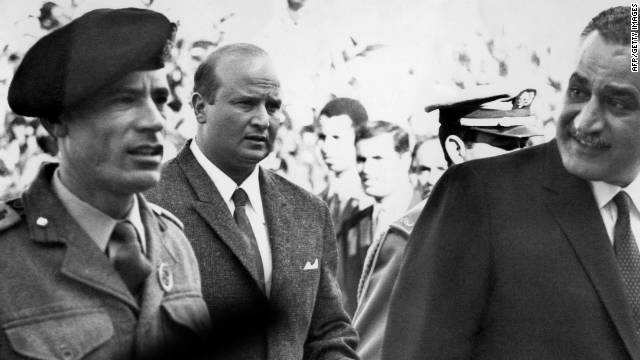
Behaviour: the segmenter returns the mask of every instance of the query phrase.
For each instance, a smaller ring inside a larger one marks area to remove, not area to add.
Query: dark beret
[[[125,9],[97,9],[89,12],[38,40],[27,52],[15,73],[10,86],[8,96],[9,105],[15,113],[26,116],[39,117],[53,117],[59,115],[64,108],[78,103],[89,98],[105,86],[134,71],[162,69],[172,38],[175,34],[175,26],[162,14],[146,9],[127,8]]]

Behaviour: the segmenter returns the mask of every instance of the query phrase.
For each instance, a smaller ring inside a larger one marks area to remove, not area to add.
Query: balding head
[[[220,86],[220,79],[217,70],[221,63],[225,62],[246,61],[250,59],[263,57],[268,58],[268,54],[261,47],[246,43],[238,43],[224,46],[211,53],[199,66],[194,76],[194,92],[198,93],[210,103],[214,102],[217,90]]]

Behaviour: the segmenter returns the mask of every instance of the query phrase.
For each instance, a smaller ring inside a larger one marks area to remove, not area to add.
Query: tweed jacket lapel
[[[32,210],[26,215],[31,239],[36,242],[49,245],[59,244],[67,247],[61,269],[63,275],[71,280],[79,282],[96,290],[119,299],[129,305],[135,310],[140,310],[137,303],[107,257],[89,236],[71,216],[51,189],[50,181],[57,164],[47,164],[41,170],[37,178],[23,197],[27,207]]]
[[[562,164],[555,140],[547,146],[546,179],[543,185],[545,189],[545,201],[549,210],[564,232],[574,249],[595,289],[602,301],[633,359],[640,359],[640,343],[634,329],[630,307],[625,299],[624,289],[614,253],[596,203],[588,182],[569,174]]]
[[[290,213],[291,208],[287,202],[285,197],[279,190],[271,177],[272,175],[267,173],[262,169],[260,169],[260,181],[261,193],[263,200],[263,208],[268,231],[272,254],[273,271],[272,273],[271,300],[277,302],[279,297],[290,295],[285,293],[287,289],[291,288],[291,281],[296,280],[292,278],[299,270],[292,261],[299,252],[295,246],[304,246],[290,239],[288,230],[297,225],[291,222],[295,218],[295,214]]]
[[[213,230],[224,243],[229,247],[253,278],[255,282],[256,286],[260,287],[259,275],[253,265],[254,263],[250,257],[251,251],[245,243],[239,230],[228,208],[215,185],[204,170],[197,161],[189,148],[189,141],[178,155],[176,159],[179,166],[185,175],[196,196],[193,202],[193,207],[203,219]]]

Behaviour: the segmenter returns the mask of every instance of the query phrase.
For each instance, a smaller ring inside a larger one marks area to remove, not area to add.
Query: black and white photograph
[[[635,0],[405,0],[0,0],[0,349],[0,359],[238,359],[242,360],[603,359],[640,359],[640,2]]]

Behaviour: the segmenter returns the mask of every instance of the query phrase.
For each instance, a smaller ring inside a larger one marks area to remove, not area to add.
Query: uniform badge
[[[170,292],[173,287],[174,283],[173,278],[173,274],[167,263],[161,263],[158,267],[158,280],[160,285],[165,292]]]

